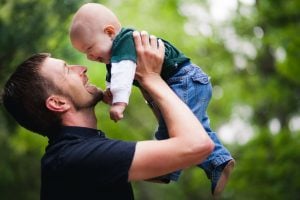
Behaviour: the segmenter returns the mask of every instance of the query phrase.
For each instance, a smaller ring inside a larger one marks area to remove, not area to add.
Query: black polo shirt
[[[78,199],[82,199],[86,200],[93,199],[114,199],[134,199],[131,185],[128,181],[128,172],[132,162],[135,150],[136,143],[109,139],[105,137],[104,133],[98,130],[80,127],[68,127],[64,126],[54,137],[49,138],[49,143],[46,149],[46,152],[41,161],[42,172],[41,191],[41,200]]]

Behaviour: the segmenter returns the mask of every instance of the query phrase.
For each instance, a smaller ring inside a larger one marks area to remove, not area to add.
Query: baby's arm
[[[110,91],[110,86],[107,85],[106,89],[103,93],[103,97],[102,101],[107,104],[110,105],[112,105],[112,95]]]
[[[115,103],[111,106],[110,111],[110,118],[116,122],[122,119],[123,117],[123,113],[127,105],[126,103],[122,102],[119,102]]]
[[[112,63],[111,71],[111,75],[110,90],[112,94],[112,105],[110,111],[110,118],[116,122],[121,119],[123,118],[123,113],[125,109],[128,104],[135,72],[136,68],[136,64],[133,61],[129,60],[124,60],[118,63]]]

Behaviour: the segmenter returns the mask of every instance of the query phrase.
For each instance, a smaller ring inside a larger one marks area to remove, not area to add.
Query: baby
[[[127,28],[123,28],[115,14],[110,10],[102,5],[94,3],[89,3],[82,6],[76,13],[72,21],[70,29],[70,37],[73,47],[85,54],[89,60],[97,61],[106,64],[107,72],[106,78],[107,84],[104,101],[111,105],[110,112],[110,116],[112,120],[117,121],[123,118],[123,112],[128,104],[132,86],[133,83],[140,88],[144,96],[158,119],[159,125],[155,137],[160,140],[168,138],[168,131],[163,119],[159,111],[152,100],[134,80],[136,65],[136,52],[132,35],[137,34],[134,30]],[[215,132],[211,130],[208,116],[206,112],[212,93],[212,87],[208,76],[186,56],[167,41],[163,40],[165,47],[165,56],[163,65],[161,75],[170,87],[190,108],[197,117],[215,144],[215,148],[211,155],[203,162],[197,165],[204,170],[211,182],[211,191],[214,196],[218,196],[223,190],[233,168],[235,162],[228,150],[222,144],[219,140]],[[181,172],[179,171],[173,173],[159,178],[163,181],[169,182],[170,180],[177,181]],[[156,39],[153,35],[149,39]]]

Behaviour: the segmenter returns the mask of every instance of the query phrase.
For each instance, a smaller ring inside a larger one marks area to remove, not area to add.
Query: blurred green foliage
[[[257,1],[244,0],[230,1],[235,3],[230,17],[219,21],[213,21],[209,12],[213,2],[222,4],[222,1],[168,0],[161,1],[132,0],[94,1],[103,3],[115,11],[124,26],[148,31],[173,43],[211,76],[214,87],[214,97],[208,110],[213,128],[218,131],[220,138],[225,138],[221,128],[238,119],[249,126],[252,133],[250,140],[243,141],[249,131],[246,127],[235,130],[237,126],[230,126],[229,132],[236,133],[234,141],[224,140],[225,145],[229,148],[237,161],[237,165],[222,199],[250,200],[255,199],[299,199],[300,173],[298,169],[300,157],[299,147],[300,139],[299,128],[294,128],[293,119],[299,117],[300,91],[300,67],[299,54],[300,40],[298,34],[300,30],[300,2],[295,0]],[[103,64],[87,61],[85,57],[72,49],[68,37],[69,24],[73,14],[82,3],[90,1],[78,0],[49,1],[43,0],[0,0],[0,84],[1,88],[17,64],[32,54],[38,52],[49,52],[54,56],[65,60],[70,63],[78,62],[89,67],[89,80],[104,88],[105,69]],[[27,131],[17,125],[0,106],[0,199],[32,200],[39,199],[40,175],[40,159],[47,144],[47,139]],[[109,137],[127,140],[138,140],[151,139],[156,127],[155,119],[137,89],[134,88],[124,120],[115,124],[109,119],[107,106],[101,103],[96,108],[98,119],[98,125]],[[192,168],[185,170],[179,182],[165,185],[142,182],[134,183],[136,199],[192,200],[197,199],[211,199],[210,184],[202,170]]]

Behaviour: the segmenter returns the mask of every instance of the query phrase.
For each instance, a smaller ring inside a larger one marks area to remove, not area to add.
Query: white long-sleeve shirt
[[[113,104],[117,102],[123,102],[127,104],[129,103],[129,98],[131,93],[132,85],[134,79],[136,68],[136,63],[130,60],[123,60],[117,63],[111,63],[111,78],[110,83],[106,81],[106,87],[109,88],[113,96],[112,104],[113,102]]]

